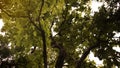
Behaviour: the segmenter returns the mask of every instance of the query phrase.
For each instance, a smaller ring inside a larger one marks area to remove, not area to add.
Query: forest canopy
[[[116,37],[115,35],[120,32],[120,1],[118,0],[97,0],[97,2],[102,2],[103,4],[100,8],[99,6],[99,11],[93,13],[95,14],[91,15],[92,11],[90,4],[91,5],[92,0],[0,0],[0,19],[2,19],[4,23],[4,25],[0,31],[5,33],[4,35],[0,34],[0,68],[14,68],[12,67],[19,68],[111,68],[120,67],[120,52],[116,51],[113,47],[120,47],[120,37]],[[88,56],[91,51],[94,55],[96,57],[103,61],[103,66],[98,67],[94,61],[90,61],[90,57],[89,59]]]

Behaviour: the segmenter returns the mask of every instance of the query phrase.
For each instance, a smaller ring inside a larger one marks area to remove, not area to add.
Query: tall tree
[[[94,16],[90,16],[91,12],[90,5],[91,1],[87,0],[82,1],[78,0],[25,0],[8,0],[10,1],[5,0],[1,0],[0,3],[0,11],[1,9],[0,15],[4,22],[4,27],[3,25],[2,31],[5,32],[5,36],[9,41],[11,45],[11,49],[13,49],[13,56],[16,61],[16,67],[19,68],[24,68],[24,67],[28,68],[32,67],[37,68],[43,68],[41,67],[47,68],[49,67],[54,68],[52,67],[59,68],[65,67],[72,68],[86,68],[84,67],[96,68],[95,63],[88,60],[87,56],[89,55],[90,51],[91,51],[100,59],[104,61],[104,67],[108,67],[109,68],[113,66],[113,65],[120,66],[119,63],[119,57],[120,53],[114,50],[113,49],[114,46],[119,46],[119,37],[117,41],[114,38],[115,33],[113,32],[119,32],[119,14],[120,6],[117,4],[120,4],[119,1],[110,1],[106,0],[107,5],[108,7],[107,8],[104,4],[100,9],[100,11],[95,13]]]

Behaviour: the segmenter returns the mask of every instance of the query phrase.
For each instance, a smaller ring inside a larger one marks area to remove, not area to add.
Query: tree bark
[[[64,63],[64,61],[66,54],[65,50],[63,46],[59,46],[58,50],[59,48],[59,54],[57,58],[56,65],[55,63],[55,68],[62,68],[62,67]]]
[[[44,63],[44,68],[47,68],[47,51],[46,42],[46,38],[45,33],[46,32],[42,31],[42,36],[43,48],[43,57],[44,61],[43,59]]]
[[[55,66],[55,68],[62,68],[63,66],[66,54],[66,52],[62,44],[58,44],[52,37],[52,43],[51,44],[53,48],[55,48],[59,49],[59,51],[57,59]]]
[[[104,42],[108,42],[110,40],[104,40],[100,39],[101,34],[102,32],[100,30],[100,34],[99,34],[97,38],[96,36],[97,41],[96,42],[93,46],[88,47],[88,49],[86,49],[86,51],[82,54],[81,58],[77,61],[75,68],[81,68],[83,62],[90,52],[91,50],[96,48],[100,46],[100,43]]]
[[[105,43],[109,41],[110,40],[103,40],[98,37],[97,41],[96,42],[93,46],[91,46],[87,49],[86,50],[82,55],[80,59],[77,61],[76,66],[75,68],[81,68],[82,65],[81,65],[90,52],[91,50],[96,48],[102,45],[99,44],[104,42],[105,42]]]
[[[34,25],[36,29],[40,31],[40,33],[42,36],[43,48],[43,58],[44,64],[44,68],[47,68],[47,54],[46,47],[47,49],[46,44],[46,39],[45,32],[42,28],[42,27],[41,25],[39,20],[39,24],[41,26],[38,27],[31,18],[30,15],[31,14],[27,14],[29,15],[30,24],[31,23]]]
[[[82,65],[81,65],[90,52],[91,50],[99,46],[100,45],[94,45],[90,47],[83,53],[83,54],[79,60],[77,61],[76,66],[75,68],[81,68]]]

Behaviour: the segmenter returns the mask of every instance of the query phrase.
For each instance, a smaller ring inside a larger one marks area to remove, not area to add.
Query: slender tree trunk
[[[44,68],[47,68],[47,51],[46,42],[46,38],[45,33],[46,32],[42,31],[42,35],[43,47],[43,58],[44,64]]]

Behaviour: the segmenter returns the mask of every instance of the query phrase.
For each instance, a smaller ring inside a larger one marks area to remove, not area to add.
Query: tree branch
[[[42,4],[40,5],[39,16],[38,14],[38,18],[39,20],[42,12],[42,9],[44,5],[44,0],[42,0]]]
[[[55,66],[55,68],[62,68],[64,64],[64,61],[66,56],[66,52],[63,46],[63,45],[62,41],[61,43],[58,43],[56,40],[55,42],[54,36],[53,38],[51,33],[51,37],[50,35],[52,41],[51,44],[52,47],[55,48],[59,49],[59,51],[57,59]],[[60,25],[59,28],[60,26],[60,28],[57,35],[59,35],[61,38],[61,35],[62,37],[61,32],[63,29],[61,29],[61,26],[65,25],[63,24],[66,23],[66,19],[68,12],[68,7],[66,3],[66,6],[65,15],[63,11],[63,15],[62,13],[64,20]],[[53,21],[50,28],[53,28],[51,27],[55,24],[54,23]]]
[[[83,65],[81,65],[90,52],[91,50],[96,48],[102,45],[99,44],[104,42],[105,42],[105,43],[109,41],[107,40],[102,40],[99,38],[100,36],[99,34],[99,36],[97,39],[96,43],[92,46],[88,47],[88,49],[86,49],[86,50],[82,55],[78,61],[77,60],[76,68],[79,68]]]
[[[35,26],[36,29],[40,31],[42,31],[42,29],[37,26],[32,19],[29,13],[28,15],[28,19],[29,19],[31,24],[34,26]]]
[[[20,15],[16,16],[18,15],[14,15],[9,13],[3,9],[1,9],[1,12],[3,12],[9,16],[10,17],[15,18],[13,17],[20,18],[28,18],[28,16]]]
[[[77,62],[76,68],[79,68],[83,65],[81,65],[90,52],[91,50],[95,48],[100,46],[101,45],[96,45],[100,43],[98,42],[97,44],[89,47],[82,55],[81,57]]]
[[[68,0],[65,0],[65,4],[66,8],[63,12],[62,15],[63,20],[60,24],[60,26],[58,26],[59,29],[57,34],[55,34],[61,36],[62,29],[63,30],[65,29],[60,28],[66,23],[68,12],[68,6],[66,1]]]
[[[57,61],[56,61],[55,68],[62,68],[63,64],[64,64],[64,60],[66,55],[66,52],[63,46],[62,46],[62,44],[59,44],[55,41],[54,37],[52,36],[52,33],[51,33],[50,38],[51,38],[51,45],[53,48],[56,48],[59,49],[59,52],[57,57]],[[51,27],[49,28],[52,29],[52,26],[53,26],[54,22],[52,23]],[[51,31],[52,32],[52,31]]]
[[[39,23],[39,27],[41,27],[42,26],[40,21],[40,17],[42,13],[42,11],[44,4],[44,0],[42,0],[42,4],[40,6],[38,17],[37,19]]]
[[[31,49],[31,54],[35,52],[37,46],[33,46],[35,47]]]

